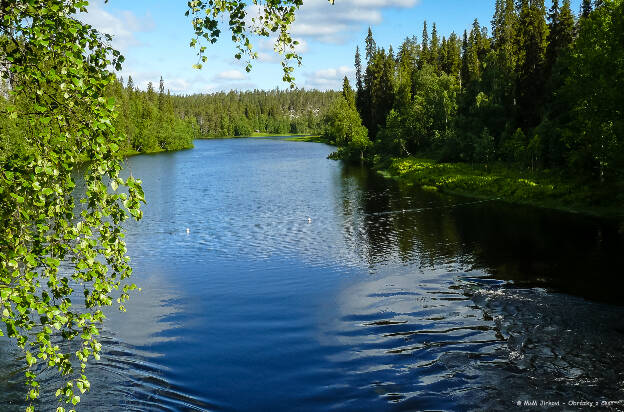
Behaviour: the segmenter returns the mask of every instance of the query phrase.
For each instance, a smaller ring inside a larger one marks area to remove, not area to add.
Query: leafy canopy
[[[101,346],[97,339],[104,317],[102,309],[117,300],[120,310],[134,286],[125,281],[131,274],[121,223],[130,216],[140,219],[143,194],[139,180],[120,177],[121,164],[117,154],[122,137],[113,125],[117,115],[115,99],[105,99],[105,89],[114,79],[111,68],[120,69],[123,57],[109,46],[110,38],[75,19],[78,12],[86,12],[87,2],[79,0],[22,0],[0,3],[0,73],[9,86],[6,96],[2,96],[2,116],[14,120],[18,128],[1,128],[2,141],[0,164],[0,335],[11,337],[24,352],[30,400],[38,399],[40,388],[36,375],[46,369],[65,377],[56,394],[60,402],[78,404],[81,394],[90,388],[85,372],[88,359],[99,357]],[[81,196],[75,189],[78,172],[83,174],[85,187]],[[16,151],[6,146],[23,139],[22,149]]]
[[[190,46],[198,49],[199,62],[193,67],[200,68],[208,60],[205,54],[207,47],[201,43],[202,39],[210,43],[216,43],[221,35],[221,30],[219,24],[220,18],[226,18],[232,41],[236,44],[237,51],[234,57],[239,60],[247,56],[247,62],[246,71],[250,71],[252,67],[250,61],[257,58],[257,53],[254,49],[251,40],[252,36],[273,37],[274,50],[284,56],[282,63],[284,81],[290,83],[290,87],[294,89],[293,60],[300,66],[302,57],[295,51],[299,41],[292,38],[289,30],[296,17],[295,13],[303,3],[303,0],[252,0],[250,5],[248,1],[240,0],[190,0],[188,4],[189,9],[185,15],[192,17],[192,24],[195,31],[195,38],[191,40]],[[332,5],[335,0],[328,0]]]

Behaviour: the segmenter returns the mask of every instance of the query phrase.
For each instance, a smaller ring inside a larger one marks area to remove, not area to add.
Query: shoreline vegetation
[[[624,216],[624,182],[597,188],[586,182],[572,180],[548,171],[518,171],[502,163],[495,164],[486,169],[484,165],[473,165],[465,163],[439,163],[432,159],[420,157],[407,157],[386,160],[372,167],[375,171],[385,177],[410,186],[418,186],[426,190],[481,199],[499,200],[508,203],[532,206],[597,217],[622,220]]]
[[[624,119],[621,114],[624,94],[616,92],[624,87],[624,50],[618,42],[624,34],[624,0],[584,1],[581,14],[577,16],[571,10],[570,0],[554,0],[548,11],[544,1],[496,0],[491,31],[476,20],[463,33],[440,36],[435,23],[423,25],[422,35],[407,37],[398,48],[378,46],[369,27],[362,52],[356,47],[354,59],[355,83],[353,88],[346,76],[343,81],[342,94],[332,103],[324,117],[324,138],[338,148],[329,158],[368,165],[402,182],[444,192],[486,199],[494,199],[604,217],[624,218]]]

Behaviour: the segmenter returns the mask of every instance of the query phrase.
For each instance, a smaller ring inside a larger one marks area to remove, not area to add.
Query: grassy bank
[[[411,157],[391,160],[379,165],[378,170],[386,176],[395,178],[403,183],[420,186],[427,190],[432,190],[484,199],[499,199],[508,202],[531,205],[599,216],[624,218],[624,182],[609,185],[591,184],[587,182],[573,181],[546,171],[535,172],[527,171],[519,171],[503,165],[490,165],[489,169],[482,165],[473,165],[462,163],[438,163],[429,159]]]
[[[287,138],[286,140],[288,141],[305,142],[322,143],[329,144],[328,140],[319,135],[298,135],[296,136]]]
[[[133,149],[120,150],[118,154],[121,157],[130,157],[139,155],[150,154],[155,154],[162,153],[179,151],[188,150],[195,147],[191,144],[190,146],[182,147],[174,149],[165,149],[159,148],[152,150],[140,152]]]

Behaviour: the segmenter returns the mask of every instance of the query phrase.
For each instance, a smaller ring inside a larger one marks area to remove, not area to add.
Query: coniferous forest
[[[624,80],[624,2],[615,0],[593,2],[584,0],[578,17],[571,9],[569,0],[554,0],[548,10],[544,0],[497,0],[490,31],[476,19],[468,30],[441,37],[435,25],[425,22],[422,33],[408,38],[397,49],[377,45],[370,28],[366,37],[364,50],[357,49],[355,56],[356,81],[354,94],[347,79],[343,88],[344,104],[335,104],[329,114],[326,135],[341,147],[336,155],[340,157],[367,157],[378,162],[385,158],[425,157],[439,162],[478,165],[485,172],[497,165],[505,165],[505,170],[533,176],[546,173],[550,180],[574,178],[575,186],[584,185],[594,191],[603,188],[601,197],[620,200],[617,188],[624,170],[624,96],[621,92]],[[367,140],[355,126],[345,132],[345,125],[356,109],[367,132]],[[394,163],[399,173],[422,166],[434,167],[426,162]],[[564,191],[573,191],[570,184]]]
[[[236,91],[173,97],[173,103],[176,111],[181,117],[194,119],[197,123],[201,137],[210,137],[249,136],[254,133],[281,134],[303,134],[318,133],[322,130],[323,112],[338,95],[336,91],[301,90],[303,89],[285,90],[276,89],[269,91],[256,90],[252,91]]]

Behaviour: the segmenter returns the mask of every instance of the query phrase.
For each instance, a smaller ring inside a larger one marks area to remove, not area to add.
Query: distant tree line
[[[134,84],[133,77],[129,76],[126,87],[123,86],[123,79],[120,79],[109,86],[109,95],[114,98],[118,107],[117,129],[125,134],[125,149],[140,152],[152,152],[164,150],[178,150],[193,147],[192,140],[198,136],[198,129],[194,119],[181,117],[174,109],[174,98],[169,91],[165,91],[165,83],[161,76],[157,92],[151,82],[148,83],[146,91],[140,91]]]
[[[303,134],[318,133],[322,129],[323,113],[339,93],[332,91],[304,90],[302,89],[286,90],[275,89],[268,91],[257,90],[249,91],[235,91],[172,97],[174,109],[181,118],[187,119],[191,118],[197,123],[199,132],[201,136],[209,137],[248,136],[255,132],[276,134],[287,133]]]
[[[342,146],[342,153],[349,156],[366,146],[368,156],[406,156],[425,153],[444,161],[460,161],[487,164],[498,160],[522,168],[558,170],[593,180],[617,179],[624,169],[624,92],[624,4],[623,0],[583,1],[580,15],[575,17],[568,0],[553,0],[550,9],[546,9],[544,0],[496,0],[491,34],[476,19],[469,30],[440,37],[435,22],[430,31],[425,21],[420,41],[414,36],[406,38],[397,51],[378,47],[369,28],[364,51],[355,50],[355,92],[345,78],[342,108],[350,107],[350,93],[354,93],[355,107],[359,115],[350,130],[357,130],[359,120],[368,132],[369,145],[359,137],[354,140],[358,150],[348,150],[350,140],[342,138],[332,130],[332,121],[341,116],[340,110],[330,110],[326,135]]]

